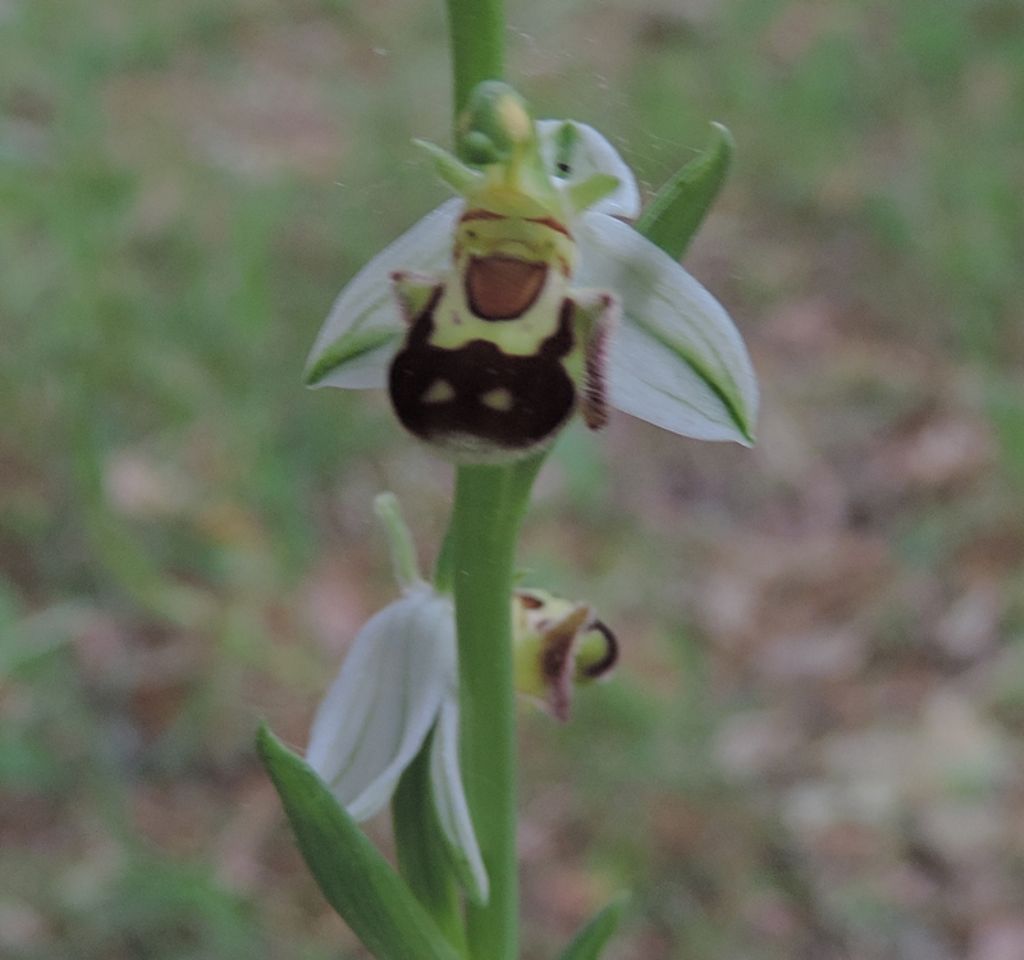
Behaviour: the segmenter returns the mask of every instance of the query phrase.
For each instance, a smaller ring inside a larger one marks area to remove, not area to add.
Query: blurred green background
[[[760,442],[755,451],[679,440],[620,415],[599,438],[570,430],[540,480],[521,555],[536,581],[599,604],[626,650],[617,679],[580,695],[570,726],[523,709],[522,847],[528,960],[550,957],[584,917],[623,886],[636,891],[635,908],[611,960],[1020,960],[1024,955],[1024,134],[1024,8],[1015,0],[576,0],[509,3],[510,76],[544,116],[571,116],[602,128],[653,190],[706,140],[708,120],[726,122],[739,142],[735,171],[686,264],[734,313],[764,384]],[[251,745],[261,715],[296,745],[359,623],[394,595],[385,550],[369,514],[375,491],[397,491],[429,562],[450,506],[450,469],[400,435],[381,396],[302,389],[302,361],[337,289],[374,252],[445,196],[408,140],[448,138],[449,70],[440,2],[274,0],[3,0],[0,24],[0,956],[14,960],[307,960],[364,956],[308,880]]]

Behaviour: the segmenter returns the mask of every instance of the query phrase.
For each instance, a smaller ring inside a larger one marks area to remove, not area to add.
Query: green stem
[[[467,906],[469,954],[477,960],[515,960],[518,947],[518,870],[516,850],[516,742],[510,600],[513,583],[515,551],[521,522],[543,455],[507,466],[459,466],[451,527],[458,645],[460,705],[460,751],[468,804],[490,882],[490,899],[486,906]]]
[[[452,593],[453,588],[454,566],[452,534],[450,527],[446,533],[435,564],[433,580],[435,589],[440,593]]]
[[[455,115],[465,107],[472,91],[481,81],[502,78],[504,65],[504,33],[505,29],[503,0],[446,0],[448,13],[453,62]]]
[[[516,758],[514,676],[510,607],[516,543],[532,485],[544,457],[540,455],[506,466],[465,465],[458,468],[452,518],[439,568],[442,580],[453,579],[458,640],[461,763],[469,809],[489,879],[490,895],[487,905],[466,904],[468,954],[475,960],[515,960],[518,950],[518,868],[516,848]],[[504,76],[504,0],[446,0],[453,62],[455,122],[478,83]]]

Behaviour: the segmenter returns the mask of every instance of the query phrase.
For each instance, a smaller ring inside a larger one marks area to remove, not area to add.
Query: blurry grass
[[[446,481],[409,451],[378,399],[301,389],[303,357],[343,278],[444,195],[406,146],[447,127],[447,64],[438,5],[223,0],[169,5],[15,0],[0,9],[0,410],[0,666],[0,785],[10,799],[0,819],[0,909],[13,924],[0,952],[11,957],[329,957],[342,932],[328,920],[294,858],[242,883],[221,877],[203,844],[234,818],[233,800],[251,772],[247,743],[255,712],[278,712],[298,735],[337,652],[314,649],[296,597],[324,556],[360,562],[370,494],[384,484],[423,494],[419,523],[439,531]],[[888,504],[897,559],[909,570],[952,569],[976,531],[999,527],[1024,489],[1023,292],[1024,14],[1013,0],[823,4],[734,0],[716,5],[530,4],[513,11],[513,72],[544,114],[579,116],[619,139],[645,184],[656,185],[705,140],[707,120],[726,121],[739,142],[735,177],[694,253],[761,353],[770,398],[821,413],[820,448],[842,466],[877,435],[895,431],[922,402],[922,375],[864,374],[858,347],[896,343],[964,379],[942,391],[990,416],[1002,469],[988,500],[968,511],[961,501]],[[528,564],[539,581],[604,597],[601,613],[654,658],[610,687],[581,696],[576,723],[563,730],[528,722],[530,810],[559,782],[575,785],[586,864],[602,894],[637,887],[636,955],[706,960],[830,955],[829,922],[869,942],[885,911],[872,890],[824,904],[802,875],[779,867],[780,826],[717,772],[712,740],[722,717],[758,702],[746,683],[720,684],[696,627],[680,630],[680,591],[717,535],[741,535],[729,512],[763,503],[771,494],[706,464],[750,464],[725,451],[696,455],[684,478],[702,509],[673,526],[625,514],[634,448],[652,454],[648,475],[671,479],[682,465],[633,423],[618,447],[573,431],[555,456],[561,484],[540,503],[537,521],[573,535],[534,533]],[[854,364],[821,366],[775,392],[789,358],[758,337],[758,320],[809,291],[822,291],[853,324],[841,332]],[[175,804],[175,782],[188,783],[214,822],[185,820],[186,853],[162,838],[157,817],[133,810],[141,784]],[[805,937],[761,938],[742,904],[762,898],[796,911]],[[549,955],[566,919],[556,915],[529,935],[536,956]],[[1008,716],[1019,712],[1017,685],[1005,680],[999,699]],[[1018,571],[1008,611],[1024,623],[1024,584]],[[542,890],[560,881],[539,864],[526,866]],[[687,523],[698,532],[678,556],[671,541]],[[551,903],[527,896],[540,915]]]

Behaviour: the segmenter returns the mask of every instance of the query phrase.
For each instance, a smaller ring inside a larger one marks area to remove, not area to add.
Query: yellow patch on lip
[[[514,405],[515,399],[511,391],[505,388],[496,388],[484,394],[480,397],[480,402],[485,406],[496,411],[502,412],[506,412],[512,409]]]
[[[485,257],[475,257],[470,260],[466,276],[466,293],[472,311],[478,316],[488,320],[505,320],[520,316],[529,309],[538,297],[546,279],[548,264],[541,262],[533,262],[506,256],[496,255]]]
[[[445,403],[449,402],[455,398],[455,391],[452,385],[443,379],[438,379],[433,381],[422,397],[421,402],[425,404],[432,404]]]

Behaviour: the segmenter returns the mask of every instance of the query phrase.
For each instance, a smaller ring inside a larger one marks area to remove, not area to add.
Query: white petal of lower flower
[[[593,127],[575,121],[541,120],[536,123],[541,149],[541,154],[549,173],[556,178],[562,172],[556,169],[557,151],[556,134],[565,123],[570,123],[579,135],[569,161],[570,170],[566,183],[582,182],[597,173],[611,174],[620,181],[616,190],[590,208],[592,212],[633,219],[639,216],[641,206],[639,190],[634,174],[611,143]]]
[[[459,763],[459,712],[456,698],[452,695],[443,702],[431,745],[430,768],[431,783],[435,806],[453,864],[468,895],[478,904],[485,905],[489,898],[489,881],[476,838],[464,790]]]
[[[609,346],[609,400],[618,409],[681,435],[708,440],[731,440],[750,445],[759,404],[756,380],[743,340],[725,310],[683,267],[627,224],[601,213],[584,213],[577,226],[581,257],[577,280],[580,285],[609,290],[621,300],[622,321]]]
[[[371,618],[357,636],[339,674],[316,713],[306,759],[354,819],[362,821],[374,815],[388,802],[403,771],[416,755],[435,720],[455,674],[454,616],[450,599],[438,596],[428,585],[421,584]]]
[[[306,381],[312,387],[329,386],[357,389],[384,387],[388,365],[404,326],[390,283],[390,274],[397,270],[416,272],[440,272],[448,265],[455,228],[463,203],[460,198],[453,198],[436,208],[367,263],[341,291],[317,337],[306,364]]]

